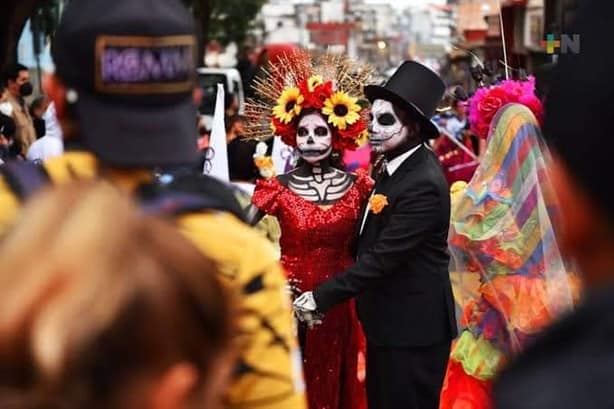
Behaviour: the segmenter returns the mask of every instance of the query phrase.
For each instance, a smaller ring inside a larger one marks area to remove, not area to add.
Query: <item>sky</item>
[[[397,8],[402,9],[409,7],[409,6],[424,5],[432,3],[433,4],[444,4],[447,2],[444,0],[366,0],[367,3],[390,3]]]

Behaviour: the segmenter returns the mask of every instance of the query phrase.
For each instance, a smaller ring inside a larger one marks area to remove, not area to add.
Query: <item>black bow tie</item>
[[[382,155],[382,158],[376,162],[377,167],[373,168],[375,169],[374,177],[376,186],[381,187],[389,178],[389,174],[387,168],[388,161]]]
[[[376,161],[373,167],[372,174],[373,178],[376,182],[380,180],[383,175],[387,174],[387,163],[388,163],[384,155],[381,155]]]

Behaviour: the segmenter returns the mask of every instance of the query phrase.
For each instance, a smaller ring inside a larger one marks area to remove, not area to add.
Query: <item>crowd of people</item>
[[[61,131],[55,113],[55,108],[49,99],[45,95],[34,98],[30,104],[26,104],[26,98],[32,96],[33,90],[29,70],[21,64],[8,65],[2,74],[0,85],[0,162],[17,159],[35,161],[60,155],[63,150],[63,141]]]
[[[496,80],[442,112],[440,103],[450,91],[436,73],[413,60],[402,63],[386,84],[372,84],[370,69],[344,56],[313,56],[304,52],[282,56],[257,73],[243,55],[241,66],[255,81],[244,117],[231,94],[224,102],[228,181],[205,175],[216,157],[210,132],[196,112],[201,98],[195,80],[198,42],[194,20],[179,0],[123,0],[108,14],[108,0],[70,1],[65,10],[52,46],[56,71],[45,83],[45,95],[26,103],[33,90],[26,67],[12,64],[3,72],[0,127],[0,408],[98,408],[449,409],[612,407],[610,360],[614,353],[610,344],[614,241],[612,189],[606,178],[611,144],[606,118],[612,107],[612,87],[603,81],[614,66],[614,55],[602,50],[614,12],[609,0],[590,0],[581,5],[573,29],[582,36],[582,53],[561,55],[544,101],[536,96],[534,78]],[[292,151],[292,167],[281,173],[275,163],[275,142]]]

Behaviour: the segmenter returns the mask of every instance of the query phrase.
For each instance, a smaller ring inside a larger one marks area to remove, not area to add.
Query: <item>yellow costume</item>
[[[226,408],[302,409],[306,407],[301,362],[294,333],[294,327],[289,299],[285,292],[286,280],[272,248],[260,235],[249,228],[231,214],[217,211],[209,211],[178,216],[176,221],[180,231],[192,241],[206,256],[218,263],[223,281],[238,294],[242,302],[237,343],[240,353],[234,380],[229,389],[226,399]],[[142,183],[151,179],[151,174],[146,171],[123,171],[101,170],[95,156],[82,152],[72,152],[46,162],[44,166],[52,184],[68,183],[72,181],[101,177],[128,192],[132,192]],[[5,232],[19,218],[20,201],[4,179],[0,177],[0,234]]]

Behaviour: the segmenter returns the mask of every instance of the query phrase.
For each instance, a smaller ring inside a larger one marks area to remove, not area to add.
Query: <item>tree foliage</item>
[[[203,40],[216,40],[224,44],[231,42],[242,44],[245,40],[256,16],[267,0],[182,0],[190,9],[198,22]],[[59,19],[60,2],[67,3],[67,0],[0,0],[2,4],[2,12],[0,12],[0,67],[13,63],[16,59],[17,46],[19,39],[27,20],[32,18],[32,28],[36,37],[42,36],[47,40],[51,40]]]
[[[26,22],[34,13],[37,8],[42,2],[41,0],[4,0],[1,8],[0,17],[0,69],[16,61],[17,45]]]
[[[60,6],[61,0],[1,0],[4,2],[2,13],[0,13],[0,68],[16,62],[17,56],[17,45],[22,32],[28,19],[31,21],[31,28],[34,38],[40,39],[33,44],[36,52],[40,52],[40,47],[47,41],[51,40],[60,18]],[[69,0],[64,0],[65,3]]]
[[[234,42],[240,45],[246,40],[249,31],[252,27],[254,20],[264,4],[267,0],[182,0],[192,11],[201,27],[203,38],[205,41],[212,40],[216,40],[223,44]]]

